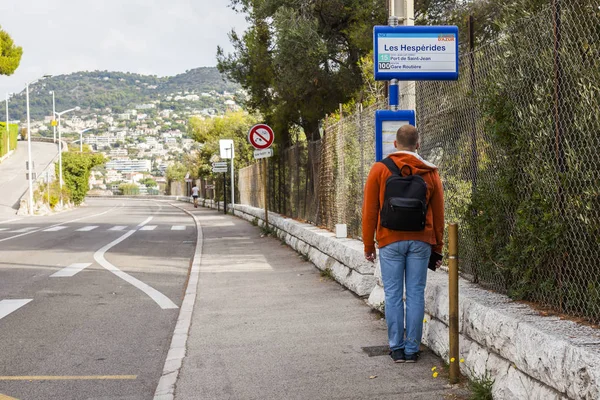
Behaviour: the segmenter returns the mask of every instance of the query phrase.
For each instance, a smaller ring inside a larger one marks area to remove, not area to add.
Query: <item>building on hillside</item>
[[[106,163],[106,169],[113,169],[124,173],[131,172],[151,172],[151,160],[131,159],[118,159],[116,160],[112,160]]]
[[[127,149],[120,148],[118,149],[112,149],[109,153],[110,157],[126,157],[128,156],[128,152]]]

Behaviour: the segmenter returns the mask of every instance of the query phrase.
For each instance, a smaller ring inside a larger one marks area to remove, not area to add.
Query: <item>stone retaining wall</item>
[[[487,375],[494,380],[493,391],[494,399],[535,399],[539,400],[586,399],[600,399],[600,330],[555,317],[544,317],[527,305],[514,302],[506,296],[486,291],[461,278],[459,307],[460,345],[461,371],[472,379],[481,379]],[[364,261],[362,242],[350,239],[336,239],[334,233],[269,212],[269,220],[271,227],[279,237],[322,270],[329,269],[336,280],[359,296],[367,298],[367,303],[374,308],[382,308],[384,298],[378,266]],[[444,271],[428,272],[423,343],[448,362],[448,276]],[[244,205],[235,205],[235,215],[264,227],[264,210]],[[211,200],[203,200],[202,205],[215,208]]]

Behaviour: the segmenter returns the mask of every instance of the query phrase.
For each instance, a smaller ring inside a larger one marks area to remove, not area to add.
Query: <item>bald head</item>
[[[399,128],[396,135],[396,148],[399,150],[403,150],[414,151],[418,148],[419,142],[419,135],[418,131],[416,127],[412,125],[406,124]]]

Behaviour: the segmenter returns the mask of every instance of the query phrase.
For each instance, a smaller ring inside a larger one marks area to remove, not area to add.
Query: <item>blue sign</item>
[[[376,80],[387,80],[396,79],[404,81],[423,80],[458,80],[458,28],[454,26],[374,26],[374,74]]]
[[[393,111],[387,110],[378,110],[375,114],[376,142],[376,161],[379,161],[398,150],[394,146],[394,142],[396,139],[396,133],[401,126],[408,124],[415,126],[415,112],[411,110]]]

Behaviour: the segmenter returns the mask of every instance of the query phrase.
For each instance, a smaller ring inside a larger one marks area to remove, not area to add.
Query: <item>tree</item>
[[[215,155],[219,155],[220,148],[219,143],[219,139],[230,139],[234,140],[236,163],[241,169],[254,161],[252,148],[248,142],[247,135],[250,128],[258,122],[257,117],[242,111],[226,113],[224,116],[211,119],[201,119],[197,117],[192,117],[188,124],[188,133],[193,139],[203,145],[198,154],[188,155],[187,160],[187,164],[193,167],[190,169],[199,176],[206,176],[211,174],[211,160]]]
[[[7,32],[3,31],[0,26],[0,75],[12,75],[19,66],[23,51],[21,47],[15,46],[13,41]]]
[[[232,5],[237,11],[247,13],[250,26],[247,32],[240,36],[233,30],[229,35],[234,48],[234,54],[225,55],[221,48],[217,49],[218,68],[231,79],[241,84],[250,96],[246,103],[250,110],[259,111],[278,133],[278,142],[287,145],[290,141],[290,131],[294,126],[302,128],[308,140],[319,139],[319,121],[337,108],[339,103],[346,103],[363,85],[359,60],[372,49],[372,25],[386,23],[385,0],[376,0],[368,2],[361,0],[335,0],[315,2],[306,0],[233,0]]]
[[[166,174],[167,180],[172,181],[183,181],[188,171],[187,167],[181,163],[177,162],[177,163],[172,164],[167,167]]]
[[[102,154],[97,153],[64,152],[62,157],[63,173],[63,179],[69,191],[71,199],[76,205],[80,204],[84,199],[89,189],[89,180],[90,172],[93,167],[104,164],[106,160]],[[56,163],[56,173],[58,176],[58,170],[59,166]]]

